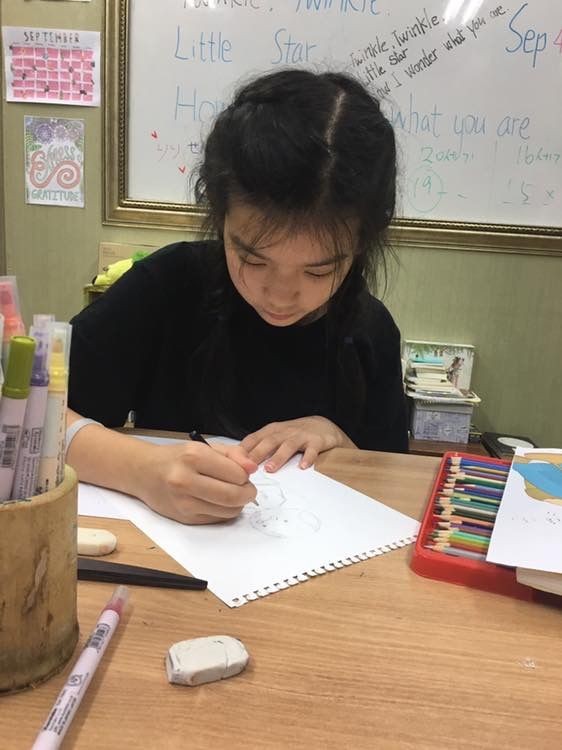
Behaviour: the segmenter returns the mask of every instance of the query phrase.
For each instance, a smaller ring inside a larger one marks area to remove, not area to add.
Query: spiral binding
[[[297,574],[265,587],[232,599],[228,604],[233,607],[239,607],[245,604],[286,589],[298,584],[306,582],[310,579],[386,553],[405,546],[415,542],[417,535],[411,536],[366,552],[356,554],[344,559],[330,562],[319,567]]]

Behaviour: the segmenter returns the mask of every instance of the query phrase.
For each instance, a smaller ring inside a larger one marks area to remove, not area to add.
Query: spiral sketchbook
[[[225,523],[200,526],[186,526],[159,515],[134,498],[115,492],[81,484],[79,490],[79,513],[83,515],[101,515],[128,519],[195,577],[207,579],[209,589],[228,606],[235,607],[306,581],[314,577],[406,545],[414,541],[419,527],[418,522],[312,469],[299,470],[296,458],[275,474],[269,474],[260,469],[251,477],[258,489],[258,505],[247,505],[239,517]]]

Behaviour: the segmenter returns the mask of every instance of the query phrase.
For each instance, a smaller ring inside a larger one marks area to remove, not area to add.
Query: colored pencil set
[[[432,521],[431,527],[423,542],[426,548],[449,555],[475,560],[485,561],[495,520],[507,479],[509,468],[505,463],[500,461],[480,460],[476,457],[454,456],[448,458],[434,493]]]
[[[489,562],[485,559],[511,462],[493,458],[457,452],[446,452],[442,458],[438,473],[428,499],[410,563],[412,570],[419,575],[436,580],[470,587],[527,601],[541,601],[541,592],[518,582],[514,568]]]

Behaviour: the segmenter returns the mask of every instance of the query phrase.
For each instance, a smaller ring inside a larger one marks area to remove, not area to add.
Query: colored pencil
[[[491,532],[494,527],[493,521],[489,521],[468,519],[468,520],[461,518],[454,518],[449,521],[444,521],[440,519],[436,519],[438,524],[446,524],[449,526],[475,526],[480,529],[484,529]]]
[[[438,522],[435,529],[444,530],[450,529],[452,531],[458,530],[463,532],[479,534],[490,537],[492,532],[492,529],[485,526],[481,526],[476,524],[443,522]]]
[[[494,500],[485,499],[470,495],[458,493],[450,494],[446,494],[442,495],[437,498],[437,502],[442,503],[452,502],[454,504],[465,504],[468,506],[473,507],[492,512],[496,515],[499,503],[492,501]]]
[[[484,529],[478,529],[478,527],[469,527],[466,526],[462,527],[437,527],[433,533],[439,533],[448,532],[451,534],[455,534],[457,533],[473,535],[478,537],[482,539],[491,539],[491,534],[488,530]]]
[[[475,535],[459,534],[451,534],[446,532],[444,533],[435,533],[431,535],[431,538],[434,542],[443,544],[448,543],[454,546],[459,545],[471,545],[481,547],[487,547],[489,543],[489,538],[476,537]]]
[[[506,477],[510,469],[500,464],[492,464],[476,460],[458,459],[453,457],[451,460],[451,466],[460,466],[469,470],[473,468],[482,469],[494,474],[500,474]]]
[[[454,556],[463,557],[470,559],[482,561],[486,561],[486,554],[454,548],[438,548],[434,546],[429,546],[428,548],[438,552]]]
[[[432,539],[431,541],[436,548],[448,548],[461,549],[469,551],[484,553],[488,552],[489,545],[474,542],[469,540],[447,539]]]
[[[450,475],[444,482],[445,485],[456,485],[473,487],[483,491],[493,492],[497,493],[501,496],[505,488],[505,483],[501,482],[499,483],[491,482],[487,480],[464,478],[460,475],[458,477],[454,475]]]
[[[493,475],[488,475],[475,473],[457,472],[453,471],[449,473],[447,481],[456,480],[463,480],[475,484],[481,484],[485,486],[496,487],[502,489],[505,487],[506,481],[502,479],[493,478]]]
[[[472,499],[480,503],[493,505],[498,507],[502,499],[491,495],[483,494],[458,488],[443,488],[439,494],[439,498],[454,497]]]

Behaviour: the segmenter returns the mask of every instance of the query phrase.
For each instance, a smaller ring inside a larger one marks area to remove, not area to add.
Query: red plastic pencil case
[[[436,526],[434,511],[436,495],[442,487],[447,474],[450,459],[456,457],[490,464],[490,468],[499,465],[509,468],[510,462],[458,452],[447,452],[443,456],[433,488],[422,519],[420,531],[416,541],[410,565],[413,571],[421,576],[471,587],[528,601],[545,600],[544,594],[530,587],[517,582],[515,569],[493,563],[461,557],[455,557],[425,547],[429,536]]]

